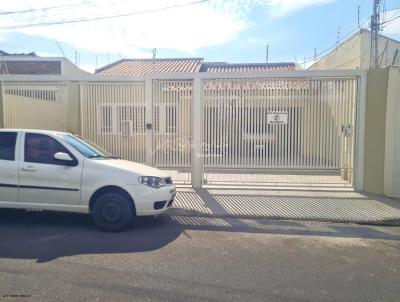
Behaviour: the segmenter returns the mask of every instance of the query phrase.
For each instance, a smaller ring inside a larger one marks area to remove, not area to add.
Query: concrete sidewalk
[[[289,220],[300,220],[334,222],[345,222],[367,224],[400,225],[400,200],[386,198],[348,191],[317,191],[295,190],[272,190],[250,189],[243,188],[239,189],[203,189],[179,188],[174,206],[170,211],[170,215],[189,216],[224,217]]]

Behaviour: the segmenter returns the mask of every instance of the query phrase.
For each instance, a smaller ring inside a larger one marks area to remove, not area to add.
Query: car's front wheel
[[[122,194],[112,192],[108,192],[103,194],[96,199],[94,203],[92,211],[92,215],[94,222],[101,230],[109,232],[115,232],[123,230],[127,228],[132,222],[135,215],[133,207],[132,202]]]

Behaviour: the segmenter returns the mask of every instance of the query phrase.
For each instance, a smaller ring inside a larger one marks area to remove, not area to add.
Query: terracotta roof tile
[[[254,72],[277,71],[288,71],[297,70],[296,63],[252,63],[234,64],[223,62],[203,62],[203,58],[174,58],[172,59],[126,59],[120,60],[96,70],[95,74],[102,75],[111,75],[115,76],[124,75],[143,75],[149,73],[184,73],[207,72]]]
[[[143,75],[149,73],[179,73],[198,72],[204,59],[200,58],[179,58],[177,59],[123,59],[108,65],[96,70],[95,74],[104,75]]]
[[[226,63],[203,63],[201,68],[201,72],[253,72],[276,71],[290,71],[297,70],[296,63],[242,63],[238,64]]]

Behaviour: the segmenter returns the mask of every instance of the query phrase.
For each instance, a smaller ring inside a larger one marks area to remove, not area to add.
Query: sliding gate
[[[357,78],[314,79],[300,78],[278,78],[250,79],[213,79],[203,81],[204,127],[203,138],[205,183],[233,183],[237,182],[250,183],[260,182],[278,184],[292,183],[307,184],[351,184],[351,177],[353,169],[353,160],[355,109],[357,90]]]

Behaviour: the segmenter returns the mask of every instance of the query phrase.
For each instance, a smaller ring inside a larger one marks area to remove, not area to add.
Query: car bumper
[[[172,206],[175,199],[176,193],[176,188],[174,185],[170,185],[156,189],[140,184],[138,185],[128,185],[123,188],[131,195],[134,202],[137,216],[147,216],[158,215],[164,213],[169,210]]]

